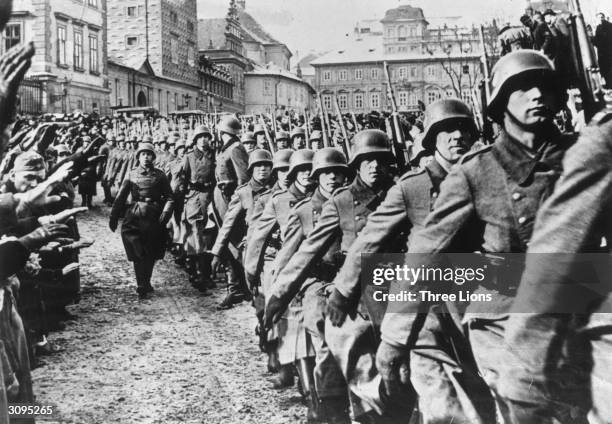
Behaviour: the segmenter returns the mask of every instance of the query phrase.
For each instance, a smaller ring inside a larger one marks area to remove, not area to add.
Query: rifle
[[[344,123],[343,117],[338,103],[337,97],[334,93],[334,107],[335,107],[338,119],[338,123],[340,127],[343,137],[344,141],[342,144],[342,149],[347,159],[350,160],[349,151],[349,140],[346,129]]]
[[[276,138],[278,133],[277,126],[276,118],[275,114],[270,113],[270,118],[272,122],[273,129],[275,136],[275,140]]]
[[[276,147],[272,141],[268,130],[267,125],[264,120],[263,115],[260,115],[261,122],[262,122],[265,134],[266,139],[270,147],[272,154],[276,154]]]
[[[587,31],[579,0],[569,0],[571,12],[570,19],[570,35],[572,47],[572,53],[575,71],[577,74],[577,79],[576,83],[582,98],[585,116],[585,121],[588,123],[594,115],[600,111],[609,107],[604,96],[603,82],[600,71],[598,67],[595,52]]]
[[[355,113],[352,111],[351,110],[351,115],[353,123],[355,128],[355,132],[359,132],[358,122],[357,121]]]
[[[392,109],[393,126],[395,131],[396,137],[391,139],[392,145],[392,150],[396,158],[399,172],[402,174],[406,171],[409,161],[409,152],[407,151],[403,133],[399,120],[399,115],[394,95],[387,63],[384,60],[383,65],[385,76],[387,83],[387,91],[390,101]]]
[[[329,139],[326,127],[326,124],[324,116],[323,106],[320,93],[317,93],[317,100],[320,113],[321,129],[323,140],[324,147],[330,147]]]
[[[310,134],[309,121],[306,109],[303,109],[304,123],[306,124],[304,125],[306,134],[307,145],[309,145],[310,141]]]
[[[492,141],[493,133],[493,129],[492,124],[488,116],[487,111],[488,100],[490,99],[490,80],[489,61],[484,38],[484,26],[480,25],[479,31],[480,43],[482,48],[481,65],[482,63],[483,79],[479,86],[480,93],[481,113],[482,122],[481,123],[482,137],[485,142]]]

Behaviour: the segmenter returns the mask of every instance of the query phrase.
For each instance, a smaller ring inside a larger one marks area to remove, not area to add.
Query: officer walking
[[[128,260],[133,262],[137,283],[137,292],[141,298],[145,298],[147,294],[153,291],[150,281],[155,261],[163,258],[165,250],[165,227],[172,215],[173,200],[169,181],[162,171],[153,167],[155,157],[154,146],[149,143],[142,143],[136,152],[138,166],[130,171],[122,184],[112,208],[108,227],[114,232],[117,228],[119,217],[123,215],[128,196],[131,195],[132,201],[124,215],[121,231],[121,235]]]

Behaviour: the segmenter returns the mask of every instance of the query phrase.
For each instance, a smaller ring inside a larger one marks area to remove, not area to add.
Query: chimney
[[[237,5],[241,10],[245,10],[246,7],[245,2],[246,4],[246,0],[239,0],[237,1]]]

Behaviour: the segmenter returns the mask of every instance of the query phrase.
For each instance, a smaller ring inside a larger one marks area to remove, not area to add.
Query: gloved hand
[[[266,303],[263,322],[265,330],[268,330],[272,328],[274,324],[278,322],[281,318],[287,307],[284,301],[273,294]]]
[[[379,345],[376,356],[376,366],[382,378],[385,391],[388,397],[401,393],[402,387],[410,385],[409,354],[409,350],[405,347],[396,346],[388,343],[383,340]]]
[[[171,211],[167,210],[164,210],[160,215],[159,219],[159,223],[164,226],[166,225],[172,216],[172,215]]]
[[[214,278],[219,271],[221,266],[221,259],[219,256],[215,255],[213,255],[213,258],[211,262],[212,277]]]
[[[109,227],[112,232],[116,232],[115,231],[117,228],[118,224],[118,220],[117,218],[111,217],[109,221]]]
[[[342,295],[335,287],[329,298],[328,296],[327,302],[326,313],[330,320],[332,324],[336,327],[340,327],[345,320],[348,313],[352,312],[351,304],[350,300]]]
[[[69,229],[66,225],[60,224],[47,224],[49,225],[41,226],[30,233],[20,238],[19,240],[28,250],[32,251],[36,250],[51,241],[57,238],[69,236]]]

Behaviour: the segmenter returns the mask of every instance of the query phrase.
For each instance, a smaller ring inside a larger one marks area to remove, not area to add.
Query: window
[[[138,37],[134,36],[128,36],[126,39],[126,43],[128,47],[133,47],[138,45]]]
[[[176,12],[172,11],[170,13],[170,19],[172,23],[177,24],[178,24],[178,16]]]
[[[342,109],[346,109],[348,106],[348,95],[346,94],[339,94],[338,97],[338,104],[341,110]]]
[[[266,96],[271,96],[272,94],[272,89],[271,87],[272,85],[270,80],[264,80],[263,89],[263,95]]]
[[[429,105],[437,100],[437,97],[436,92],[432,91],[429,91],[427,94],[427,101]]]
[[[446,92],[446,97],[451,98],[457,97],[455,95],[455,93],[453,89],[452,89],[447,89]]]
[[[58,31],[57,54],[58,55],[57,60],[58,65],[67,65],[66,50],[66,26],[58,26],[57,31]]]
[[[347,79],[347,71],[345,70],[340,70],[338,75],[340,76],[338,77],[340,81],[346,81]]]
[[[97,7],[97,0],[86,0],[88,1],[88,5],[93,7]]]
[[[380,93],[372,93],[371,96],[370,100],[371,106],[374,109],[376,109],[380,108]]]
[[[176,36],[172,36],[170,39],[171,60],[172,63],[177,64],[178,64],[178,39]]]
[[[409,105],[412,106],[417,106],[418,102],[416,93],[411,92],[409,95],[408,102]]]
[[[357,80],[361,80],[363,77],[363,70],[361,69],[356,69],[355,72],[355,79]]]
[[[436,75],[436,70],[435,66],[432,65],[427,67],[427,75],[430,77],[435,77]]]
[[[371,70],[371,77],[373,80],[377,80],[379,77],[379,70],[375,68]]]
[[[21,43],[21,34],[22,32],[21,27],[21,23],[10,23],[6,25],[5,32],[5,51],[7,51],[14,46]]]
[[[400,53],[404,53],[407,52],[407,47],[403,46],[400,46],[398,49],[398,50]]]
[[[408,92],[404,91],[400,91],[398,94],[398,100],[399,106],[407,106],[408,104]]]
[[[470,70],[469,69],[469,65],[463,65],[462,70],[463,74],[469,74]]]
[[[387,47],[387,53],[395,53],[395,47]]]
[[[76,108],[79,109],[83,109],[83,101],[79,99],[79,100],[76,101]]]
[[[398,30],[398,35],[400,38],[400,42],[401,40],[401,39],[406,37],[407,35],[407,30],[405,26],[401,25]]]
[[[89,36],[89,66],[91,72],[98,72],[98,39],[97,34]]]
[[[323,80],[326,81],[330,81],[331,79],[331,71],[324,71],[323,74]]]
[[[137,7],[135,6],[131,6],[127,7],[127,16],[130,17],[136,17],[137,15]]]
[[[387,30],[387,36],[388,38],[392,38],[395,37],[395,28],[393,27],[389,27]]]
[[[463,88],[462,91],[462,100],[466,103],[470,104],[471,102],[471,96],[469,88]]]
[[[193,33],[194,31],[194,23],[191,21],[187,21],[187,30],[189,33]]]
[[[178,93],[174,93],[174,109],[177,110],[179,105],[178,102]]]
[[[360,109],[362,109],[364,106],[363,97],[363,93],[355,93],[354,96],[354,104],[355,108]]]
[[[405,67],[400,67],[398,70],[398,75],[400,79],[403,79],[407,77],[407,68]]]
[[[188,45],[188,63],[190,66],[194,66],[195,64],[195,51],[194,47],[190,45],[189,47]]]
[[[74,67],[77,69],[83,69],[83,34],[79,31],[74,31]]]
[[[330,110],[332,106],[332,102],[331,95],[327,94],[326,94],[322,96],[323,104],[324,109]]]

